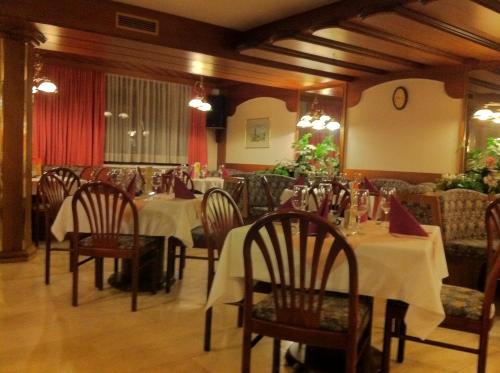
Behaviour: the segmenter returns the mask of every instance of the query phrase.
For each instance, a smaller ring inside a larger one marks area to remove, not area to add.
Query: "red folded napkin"
[[[421,226],[412,214],[408,210],[404,208],[398,200],[393,196],[391,196],[391,206],[389,214],[389,233],[410,235],[427,237],[428,235],[422,228]]]
[[[294,185],[300,186],[298,185],[304,185],[305,183],[305,178],[304,176],[300,176],[295,180]]]
[[[222,177],[225,178],[230,176],[229,171],[225,168],[223,168],[222,171]]]
[[[288,209],[293,208],[292,197],[288,199],[285,202],[279,206],[278,210]]]
[[[175,177],[174,182],[174,186],[173,186],[175,198],[188,199],[194,199],[195,197],[194,193],[188,189],[184,183],[177,177]]]
[[[377,187],[368,179],[365,176],[364,181],[364,189],[366,189],[368,190],[370,194],[374,194],[379,193],[379,191]]]
[[[328,218],[328,214],[330,209],[331,202],[329,197],[328,197],[323,200],[323,201],[318,210],[316,213],[320,216],[326,219]],[[313,235],[317,234],[317,228],[316,224],[312,223],[309,226],[308,231],[308,235]]]

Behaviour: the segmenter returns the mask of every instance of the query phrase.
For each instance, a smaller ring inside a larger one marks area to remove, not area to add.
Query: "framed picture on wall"
[[[255,118],[251,119],[248,119],[246,125],[246,148],[266,148],[270,146],[269,140],[270,134],[270,123],[269,118]]]

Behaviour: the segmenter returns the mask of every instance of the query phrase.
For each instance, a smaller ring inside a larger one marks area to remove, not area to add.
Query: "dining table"
[[[423,225],[424,230],[428,233],[428,237],[421,237],[389,233],[387,223],[379,224],[373,221],[368,221],[361,224],[361,229],[357,234],[346,236],[347,240],[353,249],[358,263],[358,272],[359,294],[384,299],[399,300],[409,304],[405,319],[408,330],[418,337],[425,339],[441,322],[445,316],[440,294],[443,279],[448,276],[448,272],[440,228],[436,226]],[[239,302],[244,296],[244,277],[243,244],[250,225],[246,225],[231,230],[226,237],[217,266],[214,280],[206,305],[207,309],[219,303]],[[334,267],[334,272],[327,285],[327,291],[348,292],[348,267],[346,261]],[[264,260],[260,255],[252,256],[255,280],[267,282],[269,278]]]
[[[204,193],[208,190],[215,187],[219,188],[223,188],[224,179],[219,177],[207,177],[203,178],[193,178],[192,180],[194,189],[200,192]]]
[[[200,225],[202,195],[195,195],[195,199],[187,199],[175,198],[174,194],[161,193],[157,194],[152,193],[146,196],[136,197],[134,201],[138,211],[138,229],[139,235],[157,237],[163,241],[161,245],[165,246],[166,239],[173,236],[179,239],[188,248],[193,246],[191,230]],[[63,241],[68,233],[73,232],[72,195],[64,200],[52,225],[51,230],[55,238],[59,241]],[[124,290],[128,290],[130,286],[130,267],[128,261],[123,261],[122,271],[111,276],[108,281],[111,285]],[[145,267],[141,270],[139,277],[140,290],[149,290],[151,282],[150,277],[152,272],[151,268]],[[90,233],[90,228],[88,220],[80,204],[77,210],[80,233]],[[133,227],[131,219],[122,221],[121,234],[131,234]],[[160,263],[159,273],[163,273],[163,259]],[[175,253],[169,253],[166,255],[175,255]],[[161,278],[160,282],[166,280]],[[168,281],[173,279],[167,278]]]

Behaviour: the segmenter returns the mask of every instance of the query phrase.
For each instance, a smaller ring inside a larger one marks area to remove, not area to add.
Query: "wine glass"
[[[332,188],[332,184],[330,183],[322,183],[324,182],[320,183],[316,189],[316,194],[318,205],[320,208],[325,200],[326,199],[331,200]]]
[[[340,184],[345,187],[348,185],[349,181],[347,175],[347,173],[341,172],[343,173],[339,173],[336,177],[336,181]]]
[[[393,187],[382,187],[380,190],[380,207],[382,210],[384,214],[384,221],[387,221],[387,218],[390,211],[391,205],[391,197],[395,195],[396,191],[397,190]]]
[[[355,200],[357,203],[357,220],[358,226],[363,220],[364,222],[364,217],[367,216],[369,209],[370,202],[370,198],[369,191],[366,189],[360,189],[356,191],[355,196]]]
[[[295,210],[306,210],[308,193],[308,187],[304,185],[295,185],[293,188],[293,193],[291,199],[292,204]]]

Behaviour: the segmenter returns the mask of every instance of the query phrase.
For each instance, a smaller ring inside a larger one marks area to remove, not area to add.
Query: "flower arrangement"
[[[306,133],[292,145],[296,152],[297,156],[297,160],[284,160],[277,164],[270,172],[283,175],[294,176],[311,172],[330,174],[334,174],[338,171],[339,161],[337,146],[334,144],[332,135],[325,137],[322,142],[315,145],[310,143],[312,137],[312,133]]]
[[[443,175],[437,182],[439,189],[445,190],[455,188],[470,189],[485,193],[500,193],[500,174],[499,170],[500,162],[500,140],[493,138],[488,138],[486,148],[484,149],[478,149],[468,152],[466,162],[468,171],[466,173],[457,175],[449,174]]]

